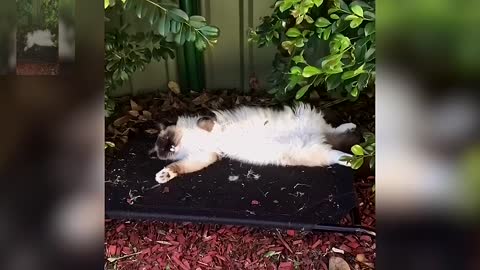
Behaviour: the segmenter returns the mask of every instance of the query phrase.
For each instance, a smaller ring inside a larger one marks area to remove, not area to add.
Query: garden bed
[[[115,120],[107,125],[107,139],[117,143],[117,150],[107,149],[106,172],[106,212],[109,217],[124,218],[155,218],[166,220],[242,224],[317,230],[319,224],[335,225],[356,206],[356,198],[353,186],[353,171],[347,167],[335,166],[325,168],[254,166],[225,159],[199,172],[179,177],[163,185],[157,185],[154,179],[155,174],[169,163],[149,158],[147,153],[153,146],[156,138],[155,121],[175,121],[177,116],[184,113],[201,113],[208,109],[226,109],[241,104],[261,106],[274,106],[279,104],[259,94],[250,96],[240,96],[224,91],[214,93],[195,94],[179,96],[171,92],[137,98],[136,102],[128,99],[119,102],[120,111]],[[342,114],[330,112],[327,117],[330,122],[343,122]]]

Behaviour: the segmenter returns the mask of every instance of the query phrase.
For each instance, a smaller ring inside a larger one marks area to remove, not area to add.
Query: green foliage
[[[121,86],[130,79],[133,73],[138,70],[143,70],[147,64],[153,61],[175,57],[175,48],[183,45],[187,42],[193,43],[198,50],[203,50],[216,44],[219,33],[219,28],[208,25],[205,18],[197,15],[189,16],[170,2],[154,0],[104,0],[104,4],[107,23],[115,19],[121,19],[128,13],[133,15],[139,19],[133,23],[147,22],[149,26],[149,31],[135,32],[129,24],[125,24],[107,31],[105,35],[105,91],[106,95],[105,108],[107,117],[112,115],[115,106],[112,100],[108,98],[113,91]]]
[[[105,85],[108,96],[110,90],[120,87],[130,78],[132,74],[138,70],[144,70],[145,66],[153,60],[160,61],[160,59],[174,58],[174,52],[175,44],[171,42],[167,42],[165,38],[152,32],[145,33],[141,32],[131,35],[121,28],[105,34]]]
[[[29,32],[39,29],[49,29],[52,34],[55,34],[54,38],[54,42],[58,42],[58,29],[59,7],[59,0],[42,0],[41,5],[41,11],[39,15],[41,18],[37,24],[32,16],[33,10],[32,0],[17,0],[17,36],[23,37]],[[24,43],[24,40],[20,38],[19,41]]]
[[[273,88],[270,92],[280,98],[291,97],[302,99],[310,90],[325,90],[335,97],[348,97],[355,100],[375,82],[375,0],[345,2],[341,0],[280,0],[275,2],[272,15],[263,18],[261,24],[249,33],[249,39],[261,47],[272,44],[277,46],[278,51],[275,57],[273,71],[270,82]]]
[[[360,168],[366,160],[366,158],[370,158],[369,161],[369,165],[370,169],[374,169],[375,165],[375,137],[373,133],[364,133],[364,137],[365,141],[361,144],[352,146],[351,149],[353,156],[351,157],[346,156],[342,157],[342,161],[347,161],[351,166],[355,170]]]

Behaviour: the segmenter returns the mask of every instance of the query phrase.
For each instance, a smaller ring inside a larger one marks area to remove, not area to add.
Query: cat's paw
[[[167,167],[166,167],[160,171],[156,174],[155,179],[158,183],[165,183],[177,176],[177,172],[176,174],[174,171]]]
[[[356,125],[353,123],[346,123],[341,125],[336,128],[335,127],[335,131],[339,133],[343,133],[355,130],[356,129]]]

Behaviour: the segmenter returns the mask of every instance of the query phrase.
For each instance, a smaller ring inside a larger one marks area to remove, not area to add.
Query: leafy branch
[[[217,43],[220,30],[216,27],[208,25],[204,17],[196,15],[190,16],[182,10],[170,4],[161,3],[150,0],[121,0],[123,10],[134,12],[139,19],[146,19],[149,23],[154,31],[158,34],[165,37],[168,42],[174,42],[181,46],[186,42],[193,42],[198,50],[204,50],[208,46],[212,46]],[[105,9],[115,6],[116,0],[105,0]]]
[[[250,31],[249,40],[261,47],[271,44],[277,45],[278,52],[274,63],[282,62],[278,58],[285,58],[285,64],[280,67],[274,67],[271,81],[275,90],[270,92],[280,95],[286,94],[297,99],[303,98],[309,91],[323,89],[333,96],[342,97],[347,97],[354,100],[374,82],[375,76],[375,0],[360,1],[356,0],[347,4],[342,0],[280,0],[275,2],[272,15],[263,18],[261,24],[255,29]]]
[[[365,140],[362,144],[357,144],[351,147],[351,150],[353,154],[352,158],[348,156],[344,156],[340,159],[343,161],[347,161],[354,170],[359,169],[363,165],[366,158],[370,158],[369,165],[370,169],[374,169],[375,165],[375,137],[373,133],[366,132],[363,136]]]

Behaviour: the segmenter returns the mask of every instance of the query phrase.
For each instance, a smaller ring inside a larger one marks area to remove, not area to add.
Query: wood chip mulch
[[[17,63],[16,72],[17,75],[58,75],[59,71],[59,64],[57,63]]]

